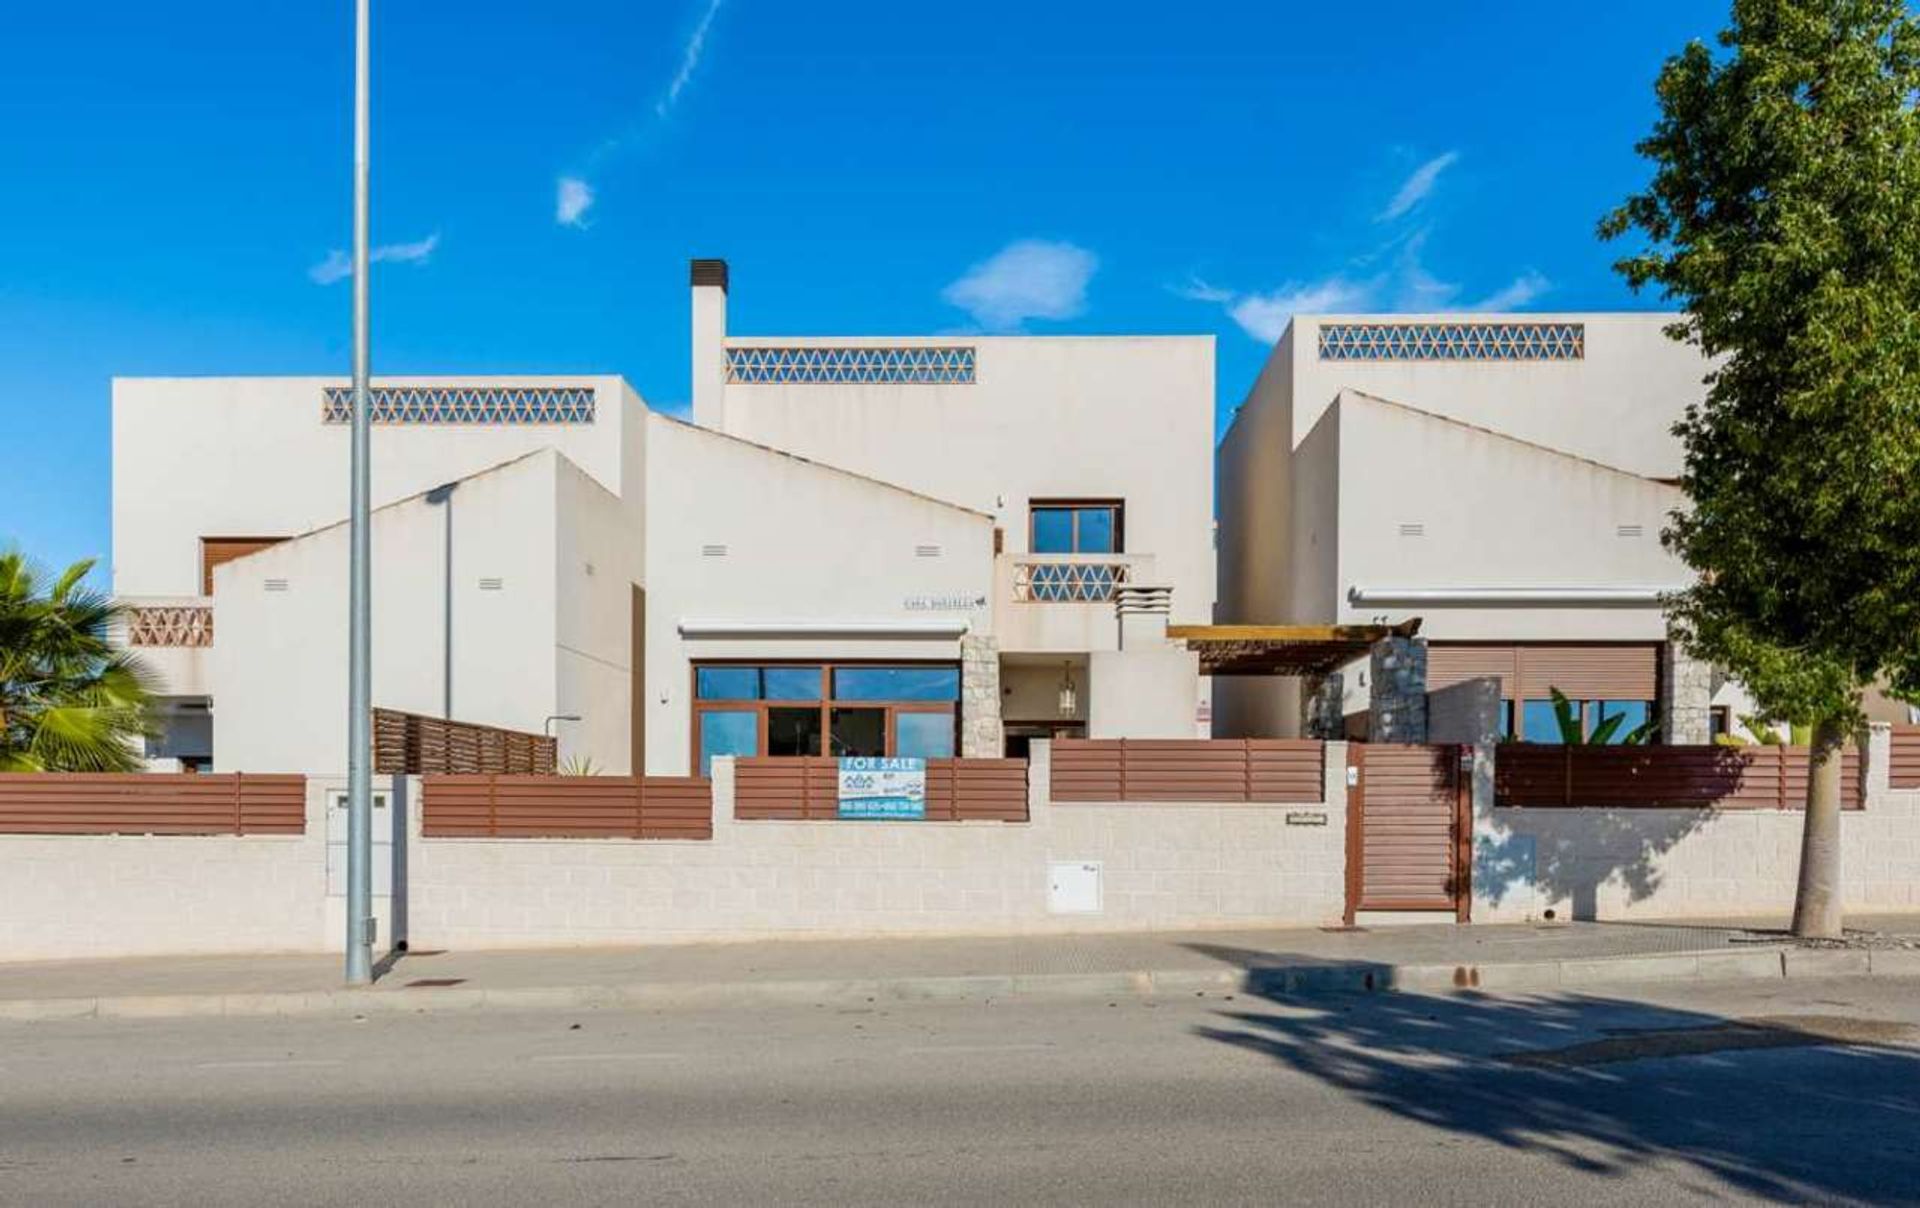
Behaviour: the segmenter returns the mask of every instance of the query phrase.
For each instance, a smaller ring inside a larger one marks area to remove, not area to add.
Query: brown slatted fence
[[[1224,803],[1319,802],[1324,796],[1324,743],[1307,740],[1056,740],[1052,745],[1051,798],[1059,803],[1166,802]]]
[[[436,718],[389,709],[373,710],[374,771],[379,774],[531,775],[551,776],[556,772],[557,741],[549,736]]]
[[[701,777],[671,777],[466,775],[428,775],[423,779],[422,834],[429,838],[597,838],[706,840],[712,837],[711,781]]]
[[[1890,746],[1890,787],[1896,789],[1920,788],[1920,726],[1892,726]]]
[[[0,833],[31,834],[276,835],[297,835],[305,832],[306,786],[305,776],[269,774],[130,774],[0,774]]]
[[[1809,771],[1809,748],[1759,745],[1739,747],[1713,745],[1579,746],[1504,744],[1497,749],[1495,769],[1495,804],[1536,808],[1692,808],[1790,810],[1804,807]],[[1859,750],[1850,744],[1842,752],[1842,809],[1862,809],[1862,774]]]
[[[838,816],[838,762],[830,757],[754,757],[735,760],[735,818],[742,820],[836,820]],[[1027,761],[1018,759],[928,759],[925,821],[1027,821]]]
[[[1350,749],[1350,761],[1359,770],[1358,791],[1350,795],[1350,842],[1359,860],[1359,884],[1349,888],[1354,911],[1409,911],[1462,910],[1471,855],[1466,845],[1471,813],[1462,784],[1462,747],[1355,743]]]

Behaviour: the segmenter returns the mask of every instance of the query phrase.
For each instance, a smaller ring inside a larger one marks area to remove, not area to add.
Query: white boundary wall
[[[1618,920],[1704,918],[1733,915],[1786,915],[1793,907],[1803,826],[1801,811],[1490,808],[1490,785],[1484,776],[1477,778],[1473,921],[1510,922],[1545,918]],[[1889,789],[1890,730],[1883,724],[1873,725],[1865,743],[1866,809],[1842,814],[1843,907],[1850,911],[1899,911],[1920,908],[1920,792]]]
[[[716,760],[714,837],[711,841],[644,841],[435,839],[415,843],[409,901],[410,939],[415,946],[464,948],[604,945],[795,936],[997,934],[1252,926],[1311,926],[1339,921],[1344,904],[1344,747],[1328,744],[1325,804],[1050,804],[1048,744],[1035,743],[1028,823],[735,821],[732,760]],[[1100,863],[1102,899],[1099,913],[1057,914],[1049,911],[1049,865],[1055,861]],[[1322,825],[1289,825],[1287,814],[1325,815]]]
[[[326,784],[310,778],[307,783],[306,834],[238,836],[0,835],[0,961],[187,954],[314,952],[325,950],[328,931],[325,835]]]

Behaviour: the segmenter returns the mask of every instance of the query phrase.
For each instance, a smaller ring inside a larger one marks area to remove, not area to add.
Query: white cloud
[[[403,263],[424,264],[429,260],[440,240],[439,232],[435,232],[418,241],[375,246],[369,253],[370,263]],[[310,268],[308,274],[311,280],[320,285],[329,285],[350,278],[353,272],[352,259],[346,251],[333,248],[323,260]]]
[[[702,57],[708,33],[722,0],[710,0],[705,10],[683,49],[681,64],[662,98],[656,105],[656,115],[663,119],[667,117],[690,80]]]
[[[968,312],[984,329],[1009,330],[1029,319],[1069,319],[1085,311],[1087,285],[1099,262],[1093,253],[1070,243],[1023,239],[1008,245],[989,259],[974,266],[942,291],[943,300]]]
[[[609,160],[625,151],[649,132],[651,127],[667,122],[703,59],[709,35],[723,0],[706,0],[700,16],[683,47],[678,67],[654,106],[652,122],[641,120],[623,131],[605,138],[577,163],[576,171],[559,177],[554,218],[560,225],[584,228],[583,215],[595,202],[595,191],[590,177]]]
[[[1421,230],[1408,238],[1395,261],[1393,309],[1408,312],[1442,311],[1452,304],[1459,294],[1460,285],[1437,278],[1425,266],[1422,256],[1429,231]]]
[[[1460,158],[1457,151],[1448,151],[1420,165],[1407,179],[1379,217],[1379,221],[1390,221],[1403,216],[1415,208],[1431,194],[1440,175]]]
[[[1552,284],[1544,275],[1532,270],[1528,270],[1501,289],[1471,305],[1470,309],[1478,311],[1507,311],[1525,307],[1550,289]]]
[[[555,219],[561,225],[579,227],[584,227],[584,215],[594,202],[594,192],[588,182],[578,177],[564,176],[557,181]]]
[[[1337,276],[1311,283],[1291,283],[1271,293],[1234,295],[1226,311],[1249,335],[1266,343],[1277,342],[1293,316],[1300,313],[1357,312],[1372,309],[1378,288],[1378,281],[1356,281]]]
[[[1226,303],[1232,301],[1236,296],[1233,291],[1213,286],[1195,275],[1184,285],[1167,287],[1177,296],[1188,300],[1211,303]]]

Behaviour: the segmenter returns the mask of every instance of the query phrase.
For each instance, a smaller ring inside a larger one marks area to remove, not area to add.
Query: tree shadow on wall
[[[1268,991],[1274,1009],[1220,1013],[1218,1022],[1195,1030],[1206,1038],[1263,1056],[1403,1120],[1545,1158],[1574,1173],[1615,1180],[1656,1161],[1683,1191],[1722,1198],[1729,1192],[1778,1200],[1913,1202],[1920,1193],[1920,1055],[1910,1049],[1913,1028],[1874,1020],[1808,1016],[1742,1020],[1590,996],[1561,995],[1525,998],[1396,994],[1294,998]]]
[[[1497,747],[1489,797],[1502,802],[1476,819],[1473,868],[1475,896],[1496,906],[1530,897],[1539,908],[1562,908],[1573,921],[1598,920],[1602,886],[1618,884],[1631,904],[1647,900],[1662,888],[1661,859],[1692,834],[1743,812],[1713,805],[1740,801],[1749,790],[1748,756],[1739,748],[1612,747],[1608,748],[1528,748],[1524,743]],[[1549,765],[1562,756],[1578,760],[1571,775]],[[1511,767],[1525,759],[1534,766]]]

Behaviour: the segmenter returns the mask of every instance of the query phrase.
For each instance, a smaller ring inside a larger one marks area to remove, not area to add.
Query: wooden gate
[[[1469,748],[1451,745],[1402,745],[1349,743],[1346,921],[1351,925],[1359,911],[1452,911],[1459,922],[1467,922],[1470,902],[1471,814]]]

